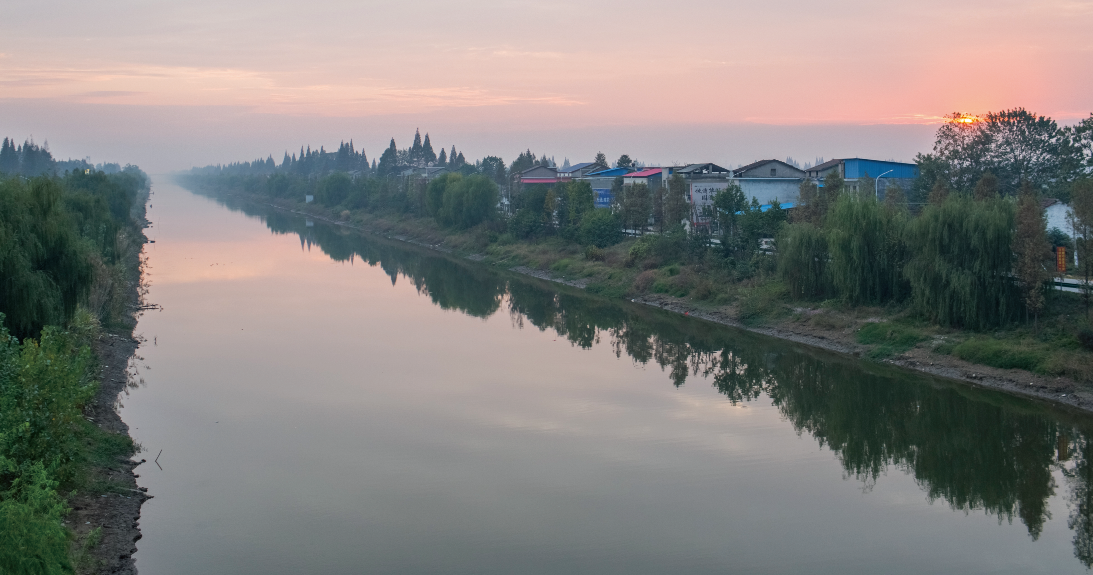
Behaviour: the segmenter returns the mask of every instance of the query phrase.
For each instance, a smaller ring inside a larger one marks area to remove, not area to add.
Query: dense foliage
[[[133,261],[140,244],[137,224],[148,189],[147,176],[132,166],[113,172],[70,171],[62,177],[40,175],[32,178],[0,176],[0,316],[0,572],[16,574],[71,573],[73,568],[69,555],[69,534],[61,521],[68,511],[61,490],[69,491],[80,483],[89,447],[102,432],[83,419],[83,408],[96,392],[95,363],[88,347],[99,324],[116,322],[126,316],[125,301],[129,286],[125,260]]]

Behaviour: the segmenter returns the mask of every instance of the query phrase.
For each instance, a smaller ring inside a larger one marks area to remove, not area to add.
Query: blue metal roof
[[[918,177],[918,168],[916,164],[910,163],[887,161],[871,160],[858,158],[844,159],[844,178],[851,179],[857,179],[866,176],[876,178],[882,174],[884,178],[897,178],[912,179]]]

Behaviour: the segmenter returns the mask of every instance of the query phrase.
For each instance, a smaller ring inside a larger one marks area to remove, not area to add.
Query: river
[[[452,574],[627,573],[1084,573],[1093,561],[1093,448],[1091,419],[1018,398],[902,371],[517,276],[417,248],[255,205],[209,200],[157,177],[149,210],[148,301],[163,308],[143,314],[136,331],[146,339],[133,363],[139,383],[120,398],[120,413],[144,451],[138,482],[156,497],[143,505],[136,563],[140,572],[158,575],[348,573]]]

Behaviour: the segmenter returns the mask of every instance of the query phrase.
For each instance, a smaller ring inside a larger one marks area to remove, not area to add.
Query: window
[[[776,175],[776,168],[771,168],[770,172],[770,176],[773,177],[777,176]]]

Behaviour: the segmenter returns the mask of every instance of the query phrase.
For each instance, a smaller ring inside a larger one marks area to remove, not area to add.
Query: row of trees
[[[120,172],[125,168],[115,163],[109,163],[93,165],[85,160],[56,160],[49,149],[48,142],[40,146],[29,138],[21,145],[17,145],[15,140],[5,137],[0,144],[0,174],[13,175],[20,175],[26,177],[32,177],[42,175],[62,175],[68,171],[72,172],[89,170],[96,171],[101,171],[108,174]]]
[[[981,116],[959,113],[950,114],[939,129],[933,151],[915,157],[921,173],[914,190],[917,201],[924,201],[931,192],[942,193],[947,190],[971,195],[988,174],[987,188],[1002,195],[1015,197],[1026,180],[1036,192],[1067,201],[1074,182],[1093,174],[1093,115],[1072,126],[1061,127],[1053,119],[1019,108],[997,112],[991,112]]]
[[[62,522],[68,512],[65,495],[84,488],[92,450],[100,457],[127,457],[133,453],[128,436],[109,437],[84,418],[84,406],[96,395],[98,367],[89,348],[98,326],[132,319],[125,305],[135,282],[134,262],[141,247],[139,224],[148,190],[148,180],[140,170],[130,167],[117,173],[70,171],[64,176],[0,176],[0,420],[0,571],[7,573],[73,573],[70,551],[71,533]]]
[[[1039,195],[1029,180],[1023,182],[1016,198],[960,193],[936,196],[916,217],[903,204],[878,202],[872,193],[847,193],[827,182],[823,196],[807,210],[799,211],[780,234],[778,243],[780,271],[795,297],[819,299],[834,297],[855,305],[881,305],[908,300],[921,315],[942,325],[979,329],[1000,325],[1023,317],[1035,319],[1043,310],[1054,263]],[[1093,224],[1093,215],[1085,205],[1093,201],[1093,181],[1080,179],[1071,189],[1079,208],[1074,217]],[[1082,251],[1088,254],[1091,241],[1078,238]]]

